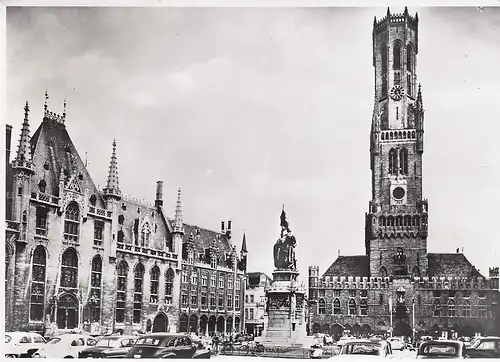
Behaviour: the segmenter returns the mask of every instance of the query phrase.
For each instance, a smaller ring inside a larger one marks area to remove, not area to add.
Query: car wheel
[[[72,356],[66,356],[63,358],[75,358]]]
[[[8,358],[17,358],[17,355],[13,354],[6,354],[5,357]]]

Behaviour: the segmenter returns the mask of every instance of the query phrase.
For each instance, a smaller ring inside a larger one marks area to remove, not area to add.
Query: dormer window
[[[142,228],[141,233],[141,246],[144,247],[149,247],[149,242],[151,231],[149,225],[149,223],[145,223]]]
[[[46,183],[44,179],[42,179],[39,183],[39,188],[41,193],[45,193],[46,191]]]

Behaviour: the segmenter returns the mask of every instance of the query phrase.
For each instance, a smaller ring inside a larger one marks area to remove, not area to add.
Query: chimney
[[[221,221],[221,233],[224,234],[225,232],[225,222],[223,221]]]
[[[157,181],[156,195],[155,204],[156,207],[161,207],[163,204],[163,191],[162,193],[163,185],[163,181]]]
[[[231,221],[227,221],[227,225],[226,236],[229,240],[231,237]]]
[[[8,165],[10,161],[11,143],[12,126],[10,125],[6,125],[6,165]]]
[[[340,257],[341,256],[340,249],[338,249],[338,257]]]
[[[456,253],[459,253],[459,250],[461,249],[457,248],[456,251]]]

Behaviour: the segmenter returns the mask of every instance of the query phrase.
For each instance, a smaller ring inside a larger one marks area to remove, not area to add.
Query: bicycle
[[[223,342],[223,344],[220,353],[223,354],[232,355],[234,351],[234,349],[233,345],[229,342]]]
[[[247,342],[238,347],[238,353],[239,355],[244,354],[242,355],[247,355],[251,354],[259,357],[263,355],[265,351],[265,347],[261,344],[258,342],[253,343],[255,344],[251,344]]]

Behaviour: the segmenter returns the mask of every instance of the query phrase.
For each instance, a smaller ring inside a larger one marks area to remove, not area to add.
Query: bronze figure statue
[[[296,270],[295,248],[296,244],[296,239],[292,234],[288,223],[286,219],[286,214],[283,208],[280,218],[281,220],[281,236],[276,242],[274,246],[274,264],[277,269],[289,269]]]

